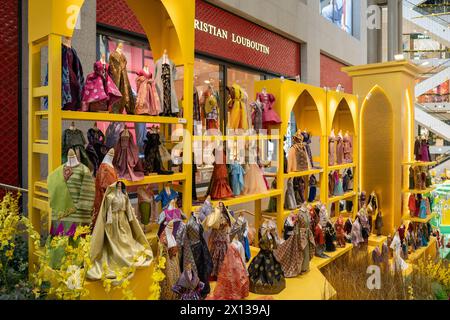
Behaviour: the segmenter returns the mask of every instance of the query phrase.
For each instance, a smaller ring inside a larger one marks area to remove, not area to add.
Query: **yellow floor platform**
[[[328,300],[335,296],[336,292],[335,290],[323,275],[315,264],[311,262],[309,272],[296,278],[286,278],[286,287],[283,291],[276,295],[269,295],[275,300]],[[258,294],[251,293],[245,300],[258,300],[269,296]],[[250,247],[252,259],[258,254],[260,248]],[[214,289],[217,282],[211,282],[211,293]],[[350,249],[350,246],[346,246]],[[250,261],[247,266],[250,264]]]
[[[414,252],[409,255],[407,262],[416,264],[420,259],[430,257],[435,257],[437,253],[436,242],[436,238],[434,237],[430,237],[430,240],[428,246],[420,248]]]
[[[387,237],[385,236],[378,236],[374,234],[371,234],[369,237],[368,241],[368,245],[372,247],[378,247],[381,251],[383,243],[387,241]]]
[[[153,264],[150,266],[145,268],[137,269],[133,277],[130,282],[129,289],[131,289],[135,298],[139,300],[147,300],[151,294],[149,289],[152,283]],[[123,300],[123,294],[122,289],[113,286],[108,294],[103,286],[102,281],[86,281],[86,287],[89,291],[89,296],[84,300]]]
[[[331,258],[321,258],[316,256],[312,259],[311,264],[315,266],[319,269],[323,268],[324,267],[330,263],[334,261],[343,255],[350,252],[353,248],[353,244],[346,244],[346,248],[337,248],[335,252],[326,252],[324,253],[330,257]]]

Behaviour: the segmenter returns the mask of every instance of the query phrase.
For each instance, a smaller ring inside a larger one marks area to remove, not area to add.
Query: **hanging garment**
[[[80,110],[82,103],[84,79],[82,64],[75,49],[62,44],[62,104],[63,110],[67,110],[76,111]],[[48,97],[45,104],[48,104]]]
[[[92,128],[87,131],[88,144],[86,148],[86,151],[90,161],[92,163],[94,171],[93,174],[96,177],[97,171],[105,156],[108,151],[105,145],[105,137],[102,131],[97,128]]]
[[[336,232],[336,237],[337,245],[342,248],[344,248],[346,245],[345,235],[344,226],[344,221],[342,217],[343,216],[339,216],[335,223],[334,227]]]
[[[335,180],[333,172],[330,172],[328,175],[328,192],[330,196],[334,196],[335,182]]]
[[[298,216],[298,220],[294,227],[293,235],[280,245],[273,252],[277,261],[281,264],[284,276],[288,278],[296,277],[302,273],[308,272],[310,261],[314,256],[315,244],[313,235],[310,228],[310,215],[306,210],[301,210]]]
[[[154,116],[159,115],[160,111],[160,104],[154,83],[150,72],[147,73],[145,70],[142,70],[137,73],[136,83],[137,91],[137,97],[136,101],[135,114],[140,115],[149,115]]]
[[[353,148],[352,137],[345,135],[343,139],[343,145],[344,159],[344,163],[353,163]]]
[[[138,198],[138,205],[140,216],[140,220],[143,225],[148,225],[151,223],[157,223],[158,217],[156,201],[154,199],[154,195],[152,189],[150,185],[145,185],[147,186],[142,186],[138,188],[137,192]]]
[[[168,190],[165,189],[167,188],[163,188],[161,192],[157,195],[156,194],[155,201],[157,202],[161,202],[161,205],[164,210],[168,205],[169,205],[171,201],[177,199],[178,197],[178,193],[174,190],[171,188]]]
[[[199,217],[201,222],[203,222],[209,214],[210,215],[213,211],[213,207],[210,201],[207,200],[209,199],[206,199],[201,207],[199,211]]]
[[[125,129],[125,123],[119,122],[111,122],[108,127],[105,134],[106,138],[105,144],[108,150],[115,147],[117,144],[119,140],[121,132]]]
[[[306,202],[305,197],[306,183],[303,177],[295,177],[293,181],[294,193],[297,205],[300,205]]]
[[[121,93],[122,97],[118,102],[113,105],[113,112],[116,113],[122,114],[125,110],[127,114],[135,114],[135,102],[132,89],[129,81],[127,67],[127,60],[124,54],[115,51],[110,54],[109,61],[110,68],[109,72],[113,81]]]
[[[312,155],[311,146],[311,134],[307,132],[304,131],[300,134],[302,134],[303,138],[304,147],[308,156],[308,157],[310,168],[311,168],[315,167],[312,165],[314,164]]]
[[[339,134],[336,138],[336,164],[338,164],[339,165],[344,163],[344,147],[343,136],[342,138]]]
[[[321,224],[317,223],[314,228],[314,232],[315,250],[315,255],[322,258],[326,258],[327,257],[324,253],[325,249],[325,238],[324,231]]]
[[[276,235],[275,236],[276,230],[272,230],[267,222],[264,222],[259,231],[259,244],[260,250],[256,256],[251,262],[248,268],[250,287],[250,291],[257,294],[272,295],[280,293],[281,291],[285,289],[286,283],[281,265],[274,257],[273,250],[277,248]]]
[[[285,195],[285,202],[284,209],[289,210],[293,210],[297,208],[298,204],[297,205],[295,194],[293,180],[291,177],[287,182],[287,187]]]
[[[415,160],[417,161],[421,161],[421,141],[419,137],[416,137],[414,145],[414,152]]]
[[[334,243],[334,242],[336,239],[336,231],[331,223],[332,222],[327,222],[324,232],[325,236],[325,251],[328,252],[332,252],[336,251],[336,247]]]
[[[313,175],[311,175],[309,179],[309,191],[308,202],[311,203],[315,201],[317,193],[317,180],[315,176]]]
[[[265,193],[268,191],[266,181],[264,180],[263,171],[258,164],[254,163],[246,166],[245,174],[244,179],[244,185],[243,194],[245,195]]]
[[[257,100],[251,104],[252,110],[253,108],[252,117],[252,121],[254,130],[258,133],[259,133],[259,131],[263,129],[263,116],[264,106],[261,101]]]
[[[97,61],[94,65],[94,72],[88,75],[83,90],[82,107],[82,111],[99,112],[112,112],[112,105],[121,99],[122,95],[109,74],[110,68],[108,64],[104,65],[101,61]]]
[[[207,130],[212,129],[219,129],[219,98],[218,93],[214,92],[212,92],[207,95],[205,99],[204,108],[205,115],[206,121],[206,128]]]
[[[220,268],[220,272],[218,274],[217,284],[211,297],[208,297],[208,300],[241,300],[245,298],[249,295],[249,280],[245,264],[242,260],[240,251],[242,251],[242,244],[238,241],[233,241],[225,250],[226,253],[224,257],[223,262]]]
[[[106,163],[102,163],[99,168],[97,174],[95,181],[95,191],[94,212],[92,218],[92,225],[91,223],[92,230],[94,229],[96,222],[105,193],[109,186],[117,182],[118,178],[115,168],[111,165]]]
[[[281,120],[279,116],[273,108],[273,107],[275,103],[275,98],[273,94],[267,93],[258,93],[257,96],[257,100],[261,101],[262,105],[263,103],[263,108],[262,121],[264,129],[268,129],[270,125],[276,125],[281,123]]]
[[[241,214],[236,220],[234,224],[232,225],[230,233],[230,240],[235,238],[239,241],[240,241],[244,249],[245,255],[245,262],[249,261],[251,257],[251,255],[248,238],[249,227],[248,226],[248,222],[245,217]]]
[[[210,195],[213,200],[215,200],[233,197],[233,192],[229,184],[228,174],[226,162],[226,156],[223,151],[219,151],[220,153],[216,159],[220,159],[221,163],[215,162],[211,180]]]
[[[173,171],[166,171],[164,168],[163,161],[161,155],[160,148],[162,144],[160,140],[160,134],[156,133],[147,132],[147,136],[144,145],[144,152],[145,156],[144,165],[144,170],[146,175],[149,175],[153,173],[157,173],[162,175],[166,175],[173,174]]]
[[[74,167],[63,165],[59,167],[49,175],[47,180],[52,223],[51,230],[51,235],[61,235],[74,236],[77,226],[82,225],[90,225],[94,206],[95,185],[91,173],[87,167],[81,163]]]
[[[194,300],[192,301],[201,300],[201,293],[204,287],[204,284],[194,272],[186,270],[185,269],[176,283],[171,289],[180,297],[180,300]]]
[[[233,130],[241,129],[245,130],[249,129],[248,124],[247,116],[247,111],[246,106],[244,102],[244,93],[242,89],[239,85],[235,84],[231,87],[226,87],[229,93],[228,108],[230,110],[229,129],[235,129]]]
[[[69,149],[72,149],[75,153],[79,161],[93,171],[94,167],[90,161],[85,148],[86,144],[86,140],[82,131],[78,129],[67,129],[63,132],[62,143],[62,163],[66,163],[68,158],[67,156]]]
[[[336,137],[330,136],[329,139],[328,143],[329,161],[329,165],[332,166],[336,164]]]
[[[155,82],[158,95],[161,106],[162,111],[159,115],[166,116],[177,116],[180,111],[178,104],[178,100],[175,88],[175,82],[177,70],[175,65],[169,58],[165,62],[163,57],[155,63]]]
[[[146,123],[136,123],[134,124],[136,140],[136,145],[138,146],[139,154],[140,157],[144,156],[145,141],[146,141],[147,130]]]
[[[401,256],[402,246],[402,242],[401,242],[398,234],[396,234],[391,244],[391,249],[393,249],[394,261],[394,269],[397,270],[402,271],[407,269],[408,268],[408,264],[403,260]]]
[[[139,181],[144,178],[144,174],[141,170],[141,164],[139,160],[138,149],[135,143],[132,135],[126,136],[123,131],[117,144],[114,148],[115,152],[113,163],[118,173],[119,179],[124,179],[130,181]]]
[[[211,274],[213,268],[213,264],[210,253],[208,247],[204,238],[204,230],[200,220],[193,215],[192,214],[186,226],[186,237],[191,250],[197,271],[198,276],[200,280],[204,285],[200,293],[203,298],[207,296],[210,292],[209,278]]]
[[[277,197],[270,197],[267,211],[270,212],[277,212]],[[272,181],[271,188],[273,190],[277,189],[277,183],[276,178]]]
[[[116,278],[116,272],[122,268],[127,267],[146,267],[150,265],[153,259],[153,254],[149,244],[137,220],[128,195],[117,188],[117,183],[114,183],[106,190],[97,221],[92,235],[90,253],[93,264],[92,268],[87,272],[87,277],[92,280],[101,280],[104,274],[105,278]]]
[[[420,147],[420,151],[421,159],[419,160],[426,162],[430,162],[431,160],[431,158],[429,148],[429,144],[427,139],[423,138],[422,137]]]
[[[230,171],[231,179],[231,187],[235,196],[239,196],[242,192],[244,188],[244,175],[246,174],[244,170],[240,164],[236,162],[230,165],[231,169]]]
[[[357,221],[358,219],[361,226],[361,233],[365,243],[366,242],[367,242],[371,232],[371,223],[369,220],[367,213],[367,212],[363,207],[358,214]]]

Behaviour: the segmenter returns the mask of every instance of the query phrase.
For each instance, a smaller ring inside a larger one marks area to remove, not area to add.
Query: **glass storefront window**
[[[337,25],[339,28],[352,35],[353,33],[353,9],[352,0],[320,0],[320,9],[321,15],[331,22]]]

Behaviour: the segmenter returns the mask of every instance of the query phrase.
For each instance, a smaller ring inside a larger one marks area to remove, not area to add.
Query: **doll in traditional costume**
[[[243,212],[240,212],[236,220],[231,229],[230,234],[231,239],[232,237],[233,239],[236,234],[238,240],[241,242],[244,248],[246,261],[247,262],[250,260],[251,256],[250,248],[249,244],[248,235],[249,230],[248,223],[247,219],[245,217]]]
[[[305,205],[300,210],[297,221],[294,226],[293,234],[284,242],[274,250],[274,257],[280,262],[285,277],[288,278],[296,277],[301,274],[309,271],[309,264],[314,254],[315,244],[313,235],[310,228],[310,215]]]
[[[201,300],[202,298],[201,293],[204,287],[204,283],[200,280],[196,273],[192,269],[190,263],[187,268],[182,272],[178,280],[172,289],[179,297],[180,295],[180,300]]]
[[[116,272],[123,267],[145,267],[149,266],[153,258],[153,253],[136,217],[135,213],[124,187],[123,183],[120,181],[109,186],[105,193],[97,221],[94,228],[91,241],[90,254],[93,265],[87,274],[88,279],[97,280],[102,279],[103,275],[107,278],[112,279],[116,278]]]
[[[235,219],[229,212],[222,202],[220,202],[218,207],[215,208],[213,213],[208,216],[204,221],[203,224],[206,230],[211,230],[211,232],[208,245],[213,264],[213,269],[211,273],[211,278],[214,279],[219,275],[219,271],[225,257],[228,247],[230,241],[229,236],[230,227],[235,223]]]
[[[336,221],[334,226],[336,231],[336,236],[337,244],[340,248],[344,248],[346,245],[345,235],[344,226],[344,221],[342,215],[340,215]]]
[[[252,261],[248,269],[250,281],[250,291],[257,294],[271,295],[280,293],[286,286],[281,265],[276,259],[273,254],[273,250],[277,248],[276,234],[277,230],[266,219],[259,230],[259,242],[260,250],[257,256]]]
[[[408,264],[401,258],[402,245],[399,234],[397,231],[394,237],[390,246],[391,249],[393,249],[394,258],[393,267],[396,270],[402,271],[407,269],[408,268]]]

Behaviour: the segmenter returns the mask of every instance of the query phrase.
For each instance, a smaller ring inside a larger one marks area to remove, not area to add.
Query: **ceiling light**
[[[429,65],[430,62],[428,61],[426,61],[422,63],[422,67],[423,66]]]
[[[395,61],[400,61],[405,60],[405,58],[404,54],[396,54],[394,57]]]

